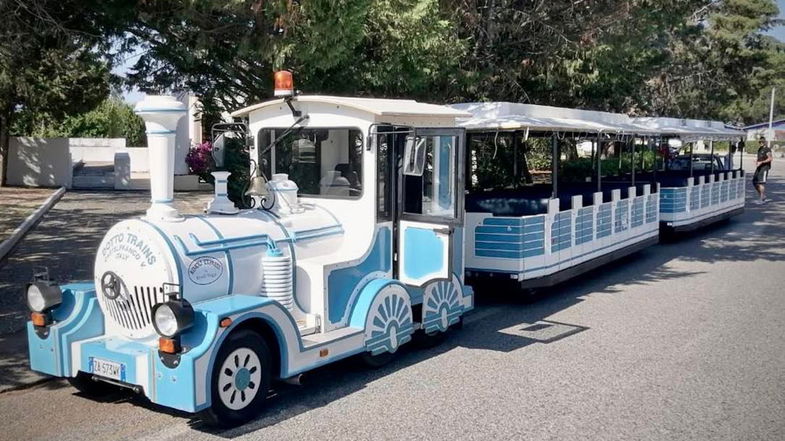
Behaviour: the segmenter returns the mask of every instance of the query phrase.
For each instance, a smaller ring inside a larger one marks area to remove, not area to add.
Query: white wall
[[[50,138],[10,137],[7,185],[54,187],[59,186],[71,187],[73,168],[68,138]]]
[[[71,158],[73,163],[84,162],[108,162],[110,163],[114,161],[114,155],[116,151],[125,149],[126,145],[126,138],[68,138],[69,142],[69,149],[71,153]]]
[[[175,162],[174,175],[180,175],[189,174],[189,169],[185,162],[185,158],[191,146],[202,142],[201,131],[201,107],[197,97],[188,93],[183,93],[178,96],[178,100],[187,105],[187,112],[186,117],[180,120],[177,126],[176,132],[175,151]]]

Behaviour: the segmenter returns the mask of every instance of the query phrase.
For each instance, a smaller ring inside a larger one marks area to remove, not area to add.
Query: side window
[[[359,198],[362,194],[362,170],[363,138],[360,130],[339,128],[308,129],[300,128],[285,135],[276,146],[258,159],[263,171],[269,178],[272,174],[285,173],[298,185],[300,196],[344,198],[351,199]],[[272,142],[286,132],[286,129],[262,129],[259,133],[259,155],[268,148]]]
[[[422,176],[405,175],[404,198],[404,209],[405,213],[444,217],[456,217],[455,194],[455,177],[457,138],[453,136],[423,136],[425,153]]]

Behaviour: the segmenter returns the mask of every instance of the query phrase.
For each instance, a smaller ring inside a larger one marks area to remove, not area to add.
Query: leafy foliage
[[[135,114],[132,107],[120,99],[114,97],[103,101],[92,110],[74,115],[66,115],[62,120],[58,121],[46,114],[39,114],[38,118],[46,118],[38,124],[29,128],[25,128],[25,119],[16,120],[17,126],[12,128],[12,132],[25,133],[31,136],[50,137],[79,137],[112,138],[125,138],[128,146],[146,146],[146,139],[144,123],[140,117]]]

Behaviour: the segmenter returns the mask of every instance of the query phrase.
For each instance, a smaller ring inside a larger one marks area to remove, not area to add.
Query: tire
[[[100,398],[120,391],[120,388],[110,384],[100,381],[96,381],[92,380],[92,374],[79,371],[76,377],[70,377],[67,379],[71,386],[72,386],[85,396],[93,398]]]
[[[388,364],[396,358],[397,350],[396,353],[385,352],[376,355],[366,352],[360,355],[360,359],[365,366],[372,369],[378,369]]]
[[[267,344],[259,334],[248,330],[241,330],[232,333],[222,345],[217,354],[211,380],[211,407],[202,412],[201,416],[210,425],[225,428],[232,428],[248,422],[259,414],[265,405],[270,386],[272,373],[270,350]]]
[[[429,334],[423,331],[416,333],[414,339],[418,347],[425,349],[434,347],[439,345],[443,343],[447,338],[448,332],[442,332],[438,331]]]
[[[463,326],[463,316],[461,316],[456,323],[452,325],[444,332],[425,333],[424,331],[416,332],[414,340],[416,342],[417,346],[424,349],[436,347],[444,342],[453,330],[460,330]]]

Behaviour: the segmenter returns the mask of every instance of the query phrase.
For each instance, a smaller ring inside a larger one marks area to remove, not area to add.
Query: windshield
[[[693,158],[693,171],[710,171],[712,168],[712,160],[710,156],[706,155],[695,155]],[[668,169],[676,171],[690,170],[690,157],[685,155],[686,156],[679,156],[673,159],[669,162]],[[724,170],[724,165],[715,157],[714,168],[715,171],[719,171]]]
[[[350,128],[298,128],[291,131],[260,159],[262,170],[268,177],[278,173],[286,173],[299,187],[298,195],[308,197],[359,198],[362,194],[362,167],[363,139],[361,130]],[[275,139],[286,132],[287,128],[261,129],[259,135],[259,152],[264,152]]]

